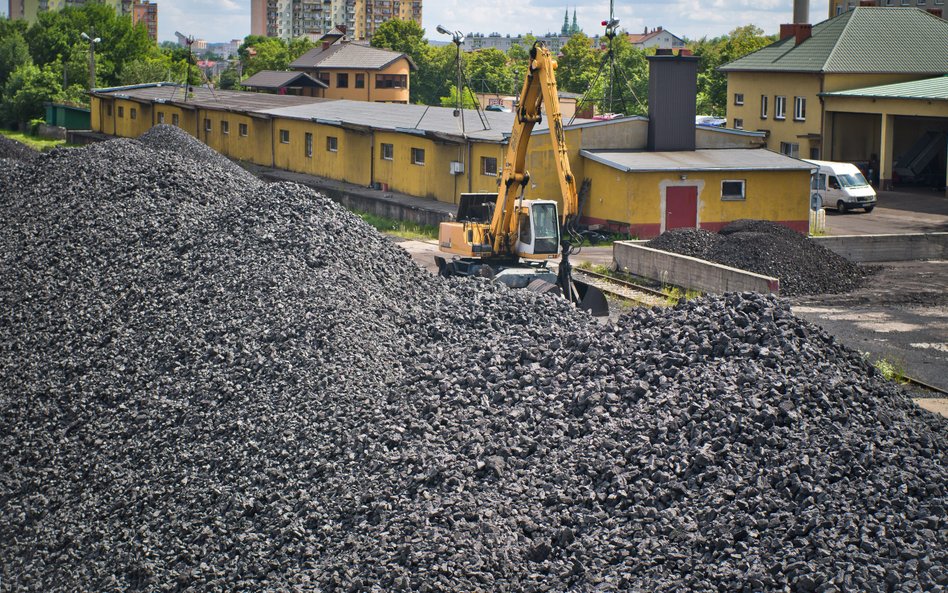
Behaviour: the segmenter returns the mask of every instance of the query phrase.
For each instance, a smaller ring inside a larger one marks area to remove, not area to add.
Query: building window
[[[799,156],[799,143],[794,143],[780,142],[780,153],[796,158],[800,157]]]
[[[319,72],[318,75],[319,80],[323,82],[327,87],[327,89],[330,85],[330,73],[326,72]]]
[[[327,136],[326,141],[326,150],[330,152],[338,152],[338,141],[337,137]]]
[[[761,111],[760,115],[761,119],[767,119],[768,115],[768,96],[762,94],[761,99]]]
[[[229,134],[229,121],[222,120],[220,123],[221,123],[221,133],[224,134]]]
[[[389,75],[377,74],[375,78],[375,88],[407,88],[407,75]]]
[[[175,113],[176,114],[172,114],[172,125],[177,126],[179,125],[179,115]]]
[[[481,157],[481,174],[489,176],[497,176],[497,159],[494,157]]]
[[[737,129],[743,129],[744,125],[743,124],[743,119],[741,118],[735,118],[734,121],[734,128]]]
[[[137,118],[137,109],[133,107],[131,108],[130,109],[130,119],[134,119],[133,120]]]
[[[336,88],[348,88],[348,73],[337,73],[336,80]]]
[[[416,148],[412,147],[411,150],[411,160],[412,164],[421,165],[425,165],[425,153],[424,149]]]
[[[243,137],[249,136],[248,135],[248,125],[245,123],[240,123],[238,127],[239,127],[239,135]]]
[[[794,121],[805,121],[806,117],[806,97],[794,97]]]
[[[381,158],[384,160],[393,160],[393,154],[394,152],[393,148],[393,144],[385,143],[381,143]]]
[[[106,103],[106,113],[108,117],[111,117],[113,114],[112,104],[108,103],[107,105]]]
[[[819,160],[820,158],[820,149],[817,147],[811,147],[810,150],[810,157],[808,158],[815,160]]]
[[[205,132],[210,133],[212,130],[212,123],[210,119],[209,118],[205,118],[204,123]]]
[[[745,191],[745,180],[723,180],[721,187],[721,199],[727,201],[742,200],[746,200]]]
[[[743,93],[735,93],[734,98],[734,104],[738,106],[740,106],[744,105],[744,97]]]
[[[780,120],[785,120],[786,104],[786,96],[775,96],[775,119]]]
[[[313,137],[312,133],[307,132],[305,135],[305,157],[312,157],[313,153]]]
[[[290,138],[289,131],[285,129],[281,129],[280,128],[279,133],[280,142],[286,144],[290,143]]]
[[[117,113],[119,118],[124,118],[124,107],[122,106],[118,106]]]
[[[355,88],[360,88],[360,89],[365,87],[365,73],[356,73],[355,76],[355,85],[354,83]]]
[[[165,116],[163,112],[158,112],[157,115],[157,120],[159,124],[163,124],[165,121]]]

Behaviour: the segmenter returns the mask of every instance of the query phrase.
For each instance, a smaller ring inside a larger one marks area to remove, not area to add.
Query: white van
[[[813,174],[811,181],[811,190],[820,194],[822,198],[822,208],[834,207],[842,213],[854,208],[863,208],[867,213],[872,211],[875,206],[877,199],[875,191],[857,167],[849,163],[834,162],[804,159],[808,163],[818,166],[819,170]]]

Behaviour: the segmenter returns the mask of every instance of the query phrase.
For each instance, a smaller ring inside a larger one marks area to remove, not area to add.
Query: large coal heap
[[[694,228],[669,230],[645,244],[649,247],[698,258],[780,279],[781,294],[785,296],[843,293],[857,289],[864,281],[867,271],[843,257],[810,240],[805,236],[782,225],[767,221],[751,220],[739,220],[728,224],[717,233]]]
[[[0,159],[11,159],[17,161],[29,161],[39,155],[39,152],[24,144],[11,139],[3,135],[0,135]]]
[[[767,295],[739,294],[701,299],[667,310],[643,309],[604,327],[557,299],[468,279],[441,279],[424,274],[397,246],[333,203],[301,186],[248,184],[227,168],[123,139],[83,149],[58,150],[0,178],[0,297],[5,315],[0,331],[0,591],[288,591],[485,591],[932,591],[947,587],[946,421],[920,410],[862,359]]]

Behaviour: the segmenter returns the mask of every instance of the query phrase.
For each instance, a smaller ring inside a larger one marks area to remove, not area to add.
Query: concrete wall
[[[632,274],[659,282],[708,293],[720,294],[725,292],[746,291],[779,293],[779,280],[686,256],[678,255],[645,247],[634,242],[616,242],[614,246],[614,260],[619,268]]]
[[[813,241],[853,262],[874,262],[943,259],[948,257],[948,233],[923,233],[921,234],[903,234],[813,237]]]

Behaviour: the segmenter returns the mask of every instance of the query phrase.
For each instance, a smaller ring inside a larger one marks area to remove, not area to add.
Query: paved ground
[[[826,210],[827,234],[834,235],[948,232],[948,198],[944,193],[926,189],[879,192],[877,205],[873,212],[854,211],[841,214],[833,210]]]

